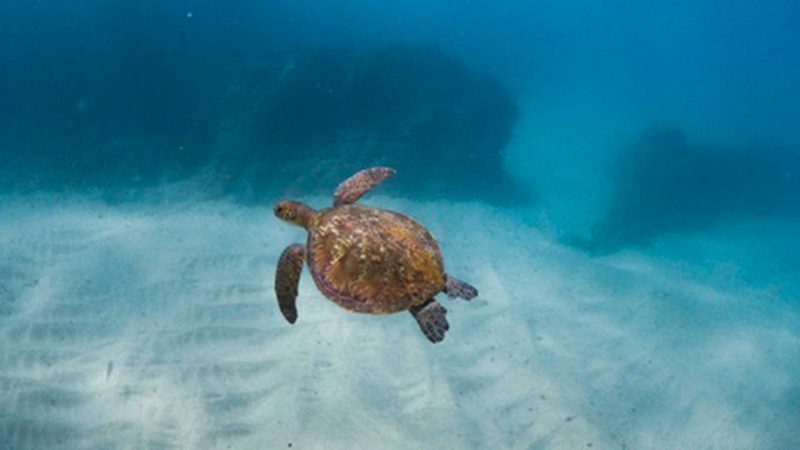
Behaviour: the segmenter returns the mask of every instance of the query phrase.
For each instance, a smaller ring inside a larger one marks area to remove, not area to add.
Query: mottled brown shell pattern
[[[341,306],[352,311],[374,313],[390,313],[403,310],[422,303],[443,290],[445,283],[444,268],[439,246],[431,234],[422,226],[405,215],[362,205],[351,204],[319,211],[309,229],[307,252],[307,261],[316,284],[323,294]]]

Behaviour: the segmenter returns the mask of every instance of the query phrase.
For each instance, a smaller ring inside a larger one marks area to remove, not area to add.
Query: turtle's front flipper
[[[375,167],[362,170],[353,175],[341,183],[334,192],[334,206],[354,203],[365,193],[370,189],[377,185],[387,178],[395,174],[395,170],[387,167]]]
[[[478,290],[474,287],[465,282],[462,281],[448,275],[446,278],[446,284],[443,292],[451,299],[457,298],[461,298],[465,300],[470,300],[478,296]]]
[[[435,300],[431,298],[420,305],[411,308],[410,311],[417,321],[422,331],[429,340],[434,343],[438,343],[444,339],[445,332],[449,329],[449,325],[446,319],[446,309],[439,303]]]
[[[295,303],[298,292],[298,286],[304,260],[305,251],[303,246],[299,244],[292,244],[285,249],[282,253],[279,260],[276,272],[275,283],[275,290],[277,295],[279,306],[281,312],[288,322],[293,324],[297,318],[297,311]]]

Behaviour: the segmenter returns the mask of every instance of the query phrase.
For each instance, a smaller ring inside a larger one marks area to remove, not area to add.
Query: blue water
[[[0,7],[0,448],[627,448],[800,449],[800,164],[800,3],[785,1],[499,1],[276,1],[85,2],[10,0]],[[288,244],[306,241],[304,231],[274,218],[271,204],[288,196],[324,209],[338,183],[358,170],[377,165],[394,167],[398,173],[368,193],[361,202],[410,214],[439,238],[447,271],[481,290],[472,302],[444,299],[451,328],[442,344],[428,343],[408,313],[379,316],[347,313],[320,295],[306,269],[300,281],[297,324],[289,326],[278,311],[273,283],[278,257]]]

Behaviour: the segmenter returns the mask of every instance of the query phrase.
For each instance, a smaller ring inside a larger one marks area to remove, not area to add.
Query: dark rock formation
[[[361,168],[378,164],[395,166],[400,175],[380,189],[404,195],[506,199],[516,193],[501,167],[503,151],[517,117],[515,101],[497,81],[469,71],[463,64],[427,46],[397,46],[368,50],[321,48],[293,50],[254,49],[245,57],[191,52],[191,43],[178,38],[167,50],[154,51],[146,43],[126,49],[129,57],[90,72],[74,69],[74,80],[38,95],[33,86],[26,86],[29,91],[24,119],[9,129],[0,149],[0,189],[95,189],[112,195],[201,175],[215,194],[259,203],[278,194],[330,193],[341,179]]]
[[[248,139],[235,149],[226,148],[220,156],[221,167],[235,174],[248,173],[244,178],[256,181],[256,188],[270,188],[268,184],[258,183],[277,177],[290,191],[328,193],[339,179],[361,168],[379,164],[395,167],[401,175],[383,188],[412,195],[424,194],[482,198],[515,194],[501,167],[502,154],[517,116],[515,101],[496,81],[473,73],[460,63],[433,48],[421,46],[396,46],[373,50],[317,49],[288,56],[259,74],[259,79],[248,81],[237,104],[248,103],[253,114],[237,122]]]
[[[660,234],[703,229],[724,221],[761,217],[800,217],[800,152],[761,148],[734,149],[706,147],[690,144],[679,129],[655,129],[647,131],[637,143],[622,154],[615,173],[615,196],[607,217],[597,227],[592,242],[584,242],[583,246],[598,252],[608,252],[627,246],[644,244]]]

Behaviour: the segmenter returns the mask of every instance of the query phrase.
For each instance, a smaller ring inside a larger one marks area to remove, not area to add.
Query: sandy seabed
[[[305,240],[303,231],[275,220],[268,207],[246,207],[224,202],[171,203],[147,202],[113,206],[83,198],[3,198],[0,208],[0,448],[171,448],[336,449],[419,448],[566,449],[800,449],[800,318],[797,300],[780,285],[741,282],[735,262],[704,270],[634,250],[596,259],[553,242],[517,213],[476,203],[412,202],[372,196],[366,202],[406,212],[427,225],[442,242],[448,271],[480,288],[481,296],[471,302],[443,300],[452,326],[443,344],[430,345],[408,313],[373,317],[345,312],[318,294],[306,270],[301,281],[298,323],[288,326],[277,309],[273,291],[274,264],[285,245]],[[661,241],[663,252],[686,243],[703,241],[699,248],[725,248],[731,233]],[[329,200],[309,199],[318,207]]]

